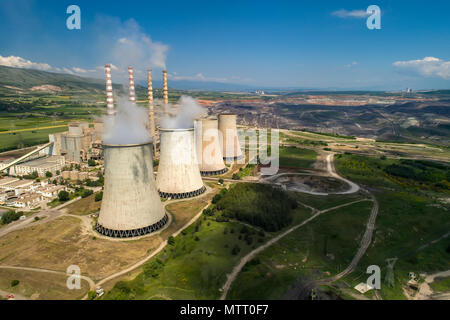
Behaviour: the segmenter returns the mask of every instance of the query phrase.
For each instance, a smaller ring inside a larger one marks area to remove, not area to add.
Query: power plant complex
[[[220,175],[228,171],[224,161],[232,161],[244,157],[239,145],[236,124],[236,115],[229,114],[213,117],[194,119],[189,128],[157,128],[155,124],[152,77],[151,68],[147,71],[148,89],[148,130],[152,140],[145,143],[133,144],[103,144],[103,153],[105,169],[105,180],[103,200],[95,229],[102,235],[117,238],[126,238],[146,235],[162,228],[169,220],[160,198],[180,199],[198,196],[206,191],[201,175]],[[115,117],[110,64],[106,65],[107,114]],[[163,70],[163,109],[165,117],[169,117],[167,108],[168,102],[167,71]],[[136,103],[133,68],[129,66],[129,98],[131,102]],[[159,161],[155,180],[153,169],[153,159],[159,151]],[[159,149],[157,142],[159,136]]]

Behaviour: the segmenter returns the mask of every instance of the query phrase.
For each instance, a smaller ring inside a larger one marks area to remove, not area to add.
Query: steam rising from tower
[[[129,98],[132,103],[134,103],[136,102],[135,93],[135,87],[134,80],[133,69],[130,65],[128,68],[129,80]]]
[[[106,79],[106,83],[107,103],[107,114],[111,116],[114,115],[114,103],[112,87],[111,68],[111,64],[106,64],[105,67]]]

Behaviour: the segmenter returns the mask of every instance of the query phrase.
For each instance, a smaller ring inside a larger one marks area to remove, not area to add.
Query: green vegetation
[[[450,290],[450,277],[445,277],[441,278],[436,278],[430,285],[433,291],[438,292],[449,292]]]
[[[295,284],[299,278],[311,280],[325,278],[326,272],[337,273],[350,263],[356,251],[366,222],[372,206],[370,202],[364,201],[326,213],[300,228],[284,237],[274,244],[260,253],[252,260],[247,263],[237,277],[230,290],[227,299],[282,299],[291,286]],[[323,202],[327,202],[327,197],[321,197]]]
[[[103,195],[103,191],[96,193],[95,196],[95,201],[97,202],[102,201]]]
[[[69,200],[70,199],[69,194],[68,192],[63,190],[58,193],[58,200],[61,202],[65,202]]]
[[[19,285],[20,281],[15,279],[11,281],[11,287],[15,287],[15,286]]]
[[[449,191],[436,187],[436,181],[446,176],[447,167],[438,163],[407,160],[382,159],[345,154],[337,157],[335,163],[339,172],[354,181],[368,186],[379,202],[379,210],[372,245],[362,259],[354,273],[348,276],[344,280],[351,285],[356,285],[361,279],[366,267],[373,264],[379,265],[386,273],[386,258],[398,258],[394,270],[394,283],[392,287],[386,283],[382,283],[381,296],[386,299],[405,299],[401,288],[409,280],[408,273],[412,271],[417,274],[438,272],[449,269],[450,265],[450,239],[445,239],[435,242],[450,230],[450,221],[448,217],[449,204],[440,200]],[[428,177],[424,172],[430,172]]]
[[[293,219],[293,211],[297,206],[297,202],[285,192],[268,186],[257,184],[237,184],[229,188],[228,192],[218,194],[219,198],[216,202],[214,209],[217,215],[231,219],[235,219],[246,222],[252,225],[260,227],[267,231],[277,231],[285,227],[291,223]]]
[[[308,168],[312,166],[316,159],[317,154],[314,150],[297,148],[295,147],[280,147],[280,167],[304,168]]]
[[[8,224],[14,221],[17,221],[23,214],[23,212],[16,212],[12,210],[9,210],[9,211],[3,214],[1,218],[1,223],[4,225]]]

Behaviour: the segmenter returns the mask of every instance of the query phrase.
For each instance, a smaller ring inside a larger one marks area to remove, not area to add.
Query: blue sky
[[[159,76],[164,63],[172,80],[214,81],[245,84],[250,86],[359,89],[450,88],[450,36],[450,1],[243,1],[99,1],[0,0],[0,64],[70,73],[94,77],[103,77],[102,65],[110,62],[118,68],[113,71],[113,80],[124,79],[126,65],[134,65],[137,78],[144,78],[147,67],[151,66],[155,71],[155,79]],[[81,9],[81,30],[67,30],[66,25],[66,7],[76,3]],[[368,30],[364,10],[374,3],[381,8],[381,30]]]

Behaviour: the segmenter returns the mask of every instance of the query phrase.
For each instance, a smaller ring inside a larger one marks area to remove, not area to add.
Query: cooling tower
[[[153,141],[153,150],[154,156],[156,153],[156,144],[155,127],[154,110],[153,97],[152,76],[152,71],[153,70],[149,69],[147,74],[148,86],[148,95],[149,115],[149,126],[150,136],[152,137]]]
[[[219,130],[221,134],[223,159],[226,161],[232,161],[243,158],[243,154],[241,150],[237,132],[236,121],[237,116],[234,114],[220,114],[219,117]]]
[[[116,145],[104,144],[105,182],[102,203],[96,230],[107,237],[124,238],[140,236],[156,231],[165,225],[168,219],[159,197],[154,178],[152,160],[152,142],[142,144],[128,145]]]
[[[194,141],[194,128],[190,129],[160,129],[160,158],[157,177],[156,181],[159,193],[161,197],[178,199],[196,196],[202,193],[206,190],[201,177],[195,152]]]
[[[111,70],[111,66],[110,64],[106,64],[105,66],[106,80],[107,103],[107,114],[110,115],[114,115],[114,107],[113,92],[112,85]]]
[[[134,73],[132,66],[128,67],[129,79],[129,100],[133,103],[137,102],[136,101],[135,94]]]
[[[217,118],[209,118],[207,119],[199,119],[194,122],[195,133],[196,153],[201,175],[207,176],[210,175],[217,175],[225,173],[227,169],[223,161],[222,150],[220,143]]]

